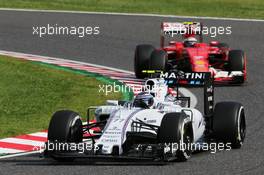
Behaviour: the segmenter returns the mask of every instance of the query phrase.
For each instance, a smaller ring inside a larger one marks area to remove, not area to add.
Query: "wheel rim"
[[[239,133],[240,131],[240,138],[241,138],[240,142],[243,143],[246,133],[246,127],[244,114],[244,110],[241,111],[240,124],[240,128]]]
[[[239,112],[238,114],[239,118],[238,116],[238,121],[237,136],[236,143],[239,149],[242,146],[245,138],[246,132],[246,124],[244,111],[243,107],[241,107]]]

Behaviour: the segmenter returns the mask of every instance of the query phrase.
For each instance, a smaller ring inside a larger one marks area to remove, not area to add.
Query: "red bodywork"
[[[226,76],[227,77],[221,76],[223,77],[216,76],[217,72],[222,71],[229,71],[225,68],[228,61],[228,54],[231,48],[227,47],[219,47],[219,42],[215,41],[210,42],[209,44],[202,42],[202,37],[203,36],[199,35],[199,42],[192,47],[185,47],[183,42],[174,41],[170,41],[168,46],[164,46],[164,31],[162,30],[161,41],[161,48],[159,49],[166,51],[168,55],[168,61],[174,65],[176,64],[180,70],[185,70],[187,65],[188,71],[197,72],[211,72],[211,74],[215,76],[215,82],[222,84],[229,84],[236,83],[236,78],[238,77]],[[245,60],[243,74],[243,79],[246,80],[246,57],[244,56]],[[183,38],[190,37],[188,36],[183,36]],[[162,29],[164,27],[162,22]]]

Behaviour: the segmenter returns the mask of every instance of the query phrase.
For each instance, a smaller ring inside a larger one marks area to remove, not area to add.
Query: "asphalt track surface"
[[[231,87],[217,87],[215,93],[215,101],[229,100],[238,101],[245,105],[247,120],[247,137],[243,148],[239,150],[225,151],[218,152],[214,154],[207,152],[196,154],[186,163],[174,163],[162,166],[158,165],[152,165],[148,163],[118,163],[112,162],[98,163],[94,164],[90,162],[82,161],[78,161],[74,164],[63,165],[50,160],[44,160],[35,155],[5,159],[0,161],[0,174],[36,174],[40,175],[55,174],[105,174],[109,175],[114,174],[176,174],[264,174],[264,116],[263,100],[264,98],[264,75],[263,71],[264,65],[264,37],[263,32],[264,26],[264,22],[229,21],[223,20],[200,20],[208,26],[232,26],[232,35],[224,35],[214,38],[227,43],[233,48],[242,49],[246,51],[248,58],[248,82],[245,86]],[[140,43],[148,43],[158,46],[159,42],[159,27],[161,21],[190,21],[193,19],[154,17],[107,15],[77,14],[32,12],[0,11],[0,46],[1,50],[15,51],[41,55],[58,57],[94,63],[129,70],[133,70],[133,54],[135,46]],[[76,26],[100,26],[100,34],[96,36],[90,36],[83,38],[79,38],[75,36],[52,36],[40,38],[32,34],[32,26],[46,26],[48,23],[69,26],[71,25]],[[198,88],[192,90],[198,98],[198,108],[202,108],[202,90]]]

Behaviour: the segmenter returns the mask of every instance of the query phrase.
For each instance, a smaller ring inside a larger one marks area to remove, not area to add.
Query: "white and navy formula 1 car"
[[[196,81],[203,82],[204,90],[204,113],[194,108],[190,107],[191,98],[187,97],[179,97],[177,92],[179,88],[177,82],[185,76],[179,75],[163,79],[150,79],[146,81],[146,86],[145,91],[138,94],[133,100],[128,102],[118,101],[108,101],[107,105],[88,108],[87,117],[87,123],[83,124],[78,113],[68,110],[64,110],[55,112],[50,122],[48,130],[48,140],[44,154],[47,157],[51,157],[57,160],[72,160],[76,158],[101,159],[126,159],[165,161],[169,161],[173,160],[184,161],[188,160],[194,150],[195,144],[208,143],[221,143],[232,148],[240,148],[245,138],[246,126],[245,114],[243,106],[237,102],[221,102],[214,105],[214,93],[213,80],[209,73],[189,73],[188,77],[188,81]],[[64,149],[73,144],[80,145],[85,145],[74,150]],[[95,114],[96,123],[89,123],[92,114]],[[91,130],[95,128],[100,128],[97,134],[91,134]],[[53,150],[49,150],[47,144],[52,144],[56,145]],[[176,93],[171,92],[171,86],[175,89]]]

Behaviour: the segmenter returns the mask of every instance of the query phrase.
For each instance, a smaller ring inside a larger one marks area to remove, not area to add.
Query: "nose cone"
[[[206,47],[197,47],[193,48],[189,48],[188,47],[187,52],[189,56],[190,62],[192,69],[192,71],[197,72],[208,72],[209,70],[208,53],[208,51]]]

